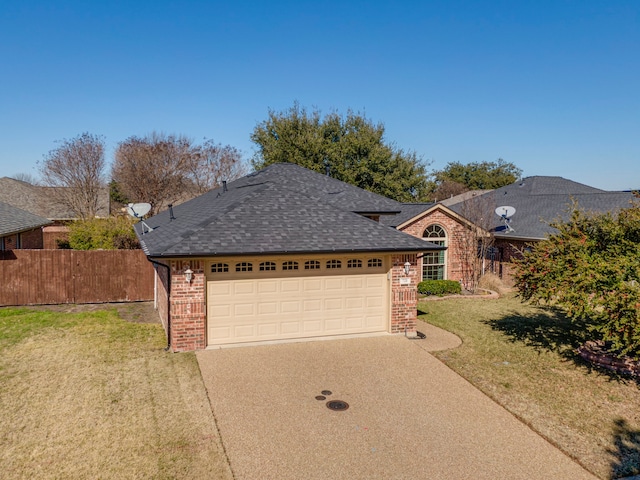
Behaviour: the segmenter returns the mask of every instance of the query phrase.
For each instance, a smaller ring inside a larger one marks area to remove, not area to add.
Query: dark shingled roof
[[[0,202],[0,236],[5,236],[26,231],[52,223],[51,221],[47,219],[18,208],[3,202]]]
[[[629,207],[634,198],[631,192],[610,192],[591,187],[559,177],[533,176],[470,199],[469,202],[480,201],[494,209],[500,206],[511,206],[517,209],[509,224],[513,231],[508,231],[500,217],[494,216],[494,232],[497,238],[509,238],[531,240],[543,239],[549,234],[556,231],[548,223],[559,219],[565,221],[569,218],[572,203],[576,202],[579,208],[586,211],[602,213],[607,212],[615,212],[620,209]],[[463,202],[448,207],[464,216]]]
[[[135,226],[145,254],[156,257],[254,254],[405,251],[416,252],[441,248],[364,217],[358,213],[385,214],[399,212],[401,204],[397,202],[292,164],[275,164],[228,184],[228,191],[218,188],[173,208],[175,220],[171,220],[169,211],[165,211],[144,221],[153,231],[142,234],[142,223]]]
[[[434,206],[436,203],[403,203],[401,206],[401,212],[395,215],[380,217],[380,223],[396,228],[399,225],[419,215]]]

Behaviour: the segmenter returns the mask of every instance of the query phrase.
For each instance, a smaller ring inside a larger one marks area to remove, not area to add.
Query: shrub
[[[609,342],[622,353],[640,357],[640,254],[640,203],[636,203],[629,208],[620,210],[617,214],[588,214],[575,207],[570,219],[567,223],[557,222],[551,225],[559,231],[534,245],[533,251],[525,254],[524,259],[518,262],[515,280],[522,298],[537,303],[551,304],[561,307],[571,319],[577,322],[587,321],[594,340]]]
[[[426,280],[418,283],[418,293],[426,295],[436,295],[440,296],[448,294],[461,294],[461,286],[459,282],[450,280]]]
[[[140,248],[137,238],[133,229],[133,220],[126,217],[109,217],[111,218],[99,219],[81,220],[73,222],[69,226],[69,242],[70,248],[77,250],[90,250],[101,249],[105,250],[122,249],[133,249]]]

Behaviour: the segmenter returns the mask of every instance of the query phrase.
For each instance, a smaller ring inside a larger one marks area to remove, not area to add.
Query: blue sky
[[[323,112],[355,110],[386,126],[386,139],[404,149],[415,151],[436,170],[450,162],[513,161],[526,175],[557,175],[608,190],[640,188],[640,4],[637,0],[435,1],[286,1],[254,2],[232,1],[18,1],[0,0],[0,176],[22,173],[37,174],[36,163],[61,140],[86,132],[106,136],[109,162],[119,140],[156,131],[184,134],[198,140],[205,137],[240,148],[248,159],[254,151],[249,135],[270,109],[285,110],[296,101],[310,109],[316,107]]]

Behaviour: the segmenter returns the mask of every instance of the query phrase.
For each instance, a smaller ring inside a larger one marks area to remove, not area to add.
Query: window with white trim
[[[442,280],[446,278],[446,250],[425,252],[422,258],[423,267],[422,280]],[[434,224],[427,227],[423,234],[423,239],[437,245],[446,246],[447,242],[446,232],[443,227],[437,224]]]

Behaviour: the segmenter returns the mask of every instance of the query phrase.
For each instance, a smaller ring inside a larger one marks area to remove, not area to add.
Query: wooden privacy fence
[[[98,303],[144,301],[153,300],[154,292],[154,268],[141,250],[80,251],[72,250],[13,250],[0,252],[0,306],[72,303]]]

